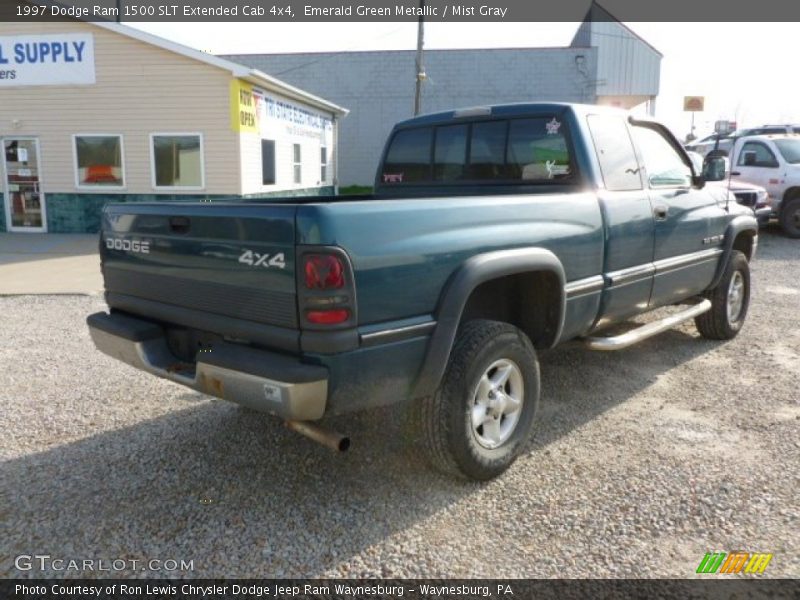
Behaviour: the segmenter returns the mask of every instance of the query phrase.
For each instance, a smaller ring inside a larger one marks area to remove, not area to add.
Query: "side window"
[[[651,187],[677,187],[690,186],[692,173],[690,167],[684,163],[682,157],[662,134],[655,129],[635,125],[632,129],[634,138],[642,154],[645,168],[649,183]]]
[[[506,140],[508,125],[507,121],[476,122],[472,126],[470,144],[470,157],[467,169],[467,178],[473,180],[488,180],[505,178],[505,156]]]
[[[621,191],[642,190],[642,184],[639,167],[630,136],[625,122],[622,117],[595,115],[590,115],[587,119],[606,188],[610,191]]]
[[[432,128],[416,128],[403,130],[396,133],[393,138],[384,162],[382,177],[383,183],[410,183],[430,180],[430,167],[432,136]]]
[[[751,166],[758,167],[775,168],[779,166],[777,159],[770,149],[765,144],[758,142],[748,142],[744,144],[737,163],[738,166]],[[755,153],[754,159],[749,159],[753,162],[746,162],[746,153]]]
[[[573,171],[569,150],[565,136],[565,125],[554,117],[548,118],[514,119],[509,122],[506,178],[525,181],[545,181],[570,179]]]
[[[438,181],[450,181],[463,179],[465,174],[467,139],[467,125],[440,126],[436,130],[434,157],[434,179]]]

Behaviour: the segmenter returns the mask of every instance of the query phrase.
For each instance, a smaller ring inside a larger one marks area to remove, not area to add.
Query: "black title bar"
[[[68,20],[76,18],[89,21],[148,22],[245,22],[249,21],[302,22],[339,22],[344,21],[381,22],[414,21],[421,17],[432,22],[582,22],[592,8],[591,19],[597,21],[615,18],[621,21],[692,22],[753,22],[755,28],[759,22],[782,21],[800,21],[800,3],[795,0],[760,0],[756,2],[734,2],[727,0],[604,0],[598,5],[589,0],[423,0],[287,0],[1,0],[0,5],[0,21]]]

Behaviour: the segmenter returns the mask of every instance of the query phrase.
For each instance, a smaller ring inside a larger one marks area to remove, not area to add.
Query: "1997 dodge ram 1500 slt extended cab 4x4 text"
[[[105,353],[148,372],[204,392],[282,417],[296,430],[332,446],[346,441],[314,423],[326,416],[407,401],[415,441],[439,469],[479,481],[496,476],[513,463],[534,428],[540,392],[537,352],[578,337],[594,350],[617,350],[691,318],[704,338],[732,339],[742,326],[748,308],[750,288],[749,262],[757,246],[757,224],[750,210],[728,200],[724,189],[708,189],[675,137],[664,126],[611,109],[570,104],[538,103],[475,108],[422,116],[394,126],[376,175],[374,196],[293,198],[214,204],[163,203],[111,204],[105,209],[100,242],[108,312],[91,315],[87,320],[96,346]],[[672,314],[614,337],[602,337],[603,330],[653,308],[679,304]]]

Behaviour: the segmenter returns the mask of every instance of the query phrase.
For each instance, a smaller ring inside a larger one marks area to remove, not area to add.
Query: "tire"
[[[414,408],[417,438],[429,463],[442,472],[475,481],[489,480],[503,473],[520,454],[529,438],[538,409],[540,386],[539,367],[535,351],[529,339],[521,330],[507,323],[485,320],[474,320],[466,323],[457,336],[441,386],[432,397],[418,400]]]
[[[745,255],[737,250],[733,250],[722,277],[717,286],[705,293],[704,297],[710,300],[713,307],[708,311],[695,318],[695,323],[698,330],[704,338],[718,340],[729,340],[734,338],[739,332],[745,320],[750,301],[750,277],[749,264]]]
[[[800,197],[794,197],[785,204],[781,211],[780,218],[780,223],[783,230],[787,236],[795,239],[800,238]]]

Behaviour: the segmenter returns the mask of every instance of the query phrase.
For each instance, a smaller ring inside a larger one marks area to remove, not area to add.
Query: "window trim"
[[[150,149],[151,183],[153,190],[188,191],[201,191],[206,189],[205,178],[204,144],[204,138],[202,132],[153,132],[149,134]],[[156,173],[155,156],[154,137],[171,137],[184,137],[195,136],[199,138],[200,142],[200,166],[201,184],[198,186],[160,186],[156,184]]]
[[[320,184],[326,184],[327,182],[328,164],[329,166],[328,153],[328,147],[322,143],[320,146]],[[323,149],[325,152],[325,161],[323,164],[322,157],[322,153]],[[323,168],[325,175],[323,178]]]
[[[124,141],[124,135],[121,133],[72,133],[73,166],[76,190],[93,192],[114,191],[127,190],[127,178],[125,154]],[[80,183],[77,142],[77,138],[89,138],[92,137],[118,137],[120,144],[120,153],[122,180],[122,185],[90,185]]]
[[[497,187],[548,186],[577,187],[585,183],[572,132],[574,123],[566,112],[554,113],[518,115],[499,115],[493,116],[481,115],[471,119],[461,118],[456,120],[422,124],[398,128],[393,131],[381,158],[380,167],[384,166],[389,150],[397,135],[402,132],[426,128],[431,129],[431,141],[429,150],[429,179],[424,181],[406,182],[398,184],[388,184],[382,181],[380,174],[376,183],[378,187],[386,186],[393,188],[411,188],[415,187],[426,188],[436,187],[493,186]],[[519,120],[542,119],[551,119],[556,117],[562,124],[566,124],[564,136],[568,154],[572,160],[570,178],[549,180],[493,179],[467,179],[451,181],[443,181],[434,179],[434,169],[436,130],[440,127],[459,124],[468,125],[466,160],[470,158],[472,124],[479,123],[505,121],[508,125],[506,136],[506,148],[504,152],[504,160],[507,165],[511,122]]]

